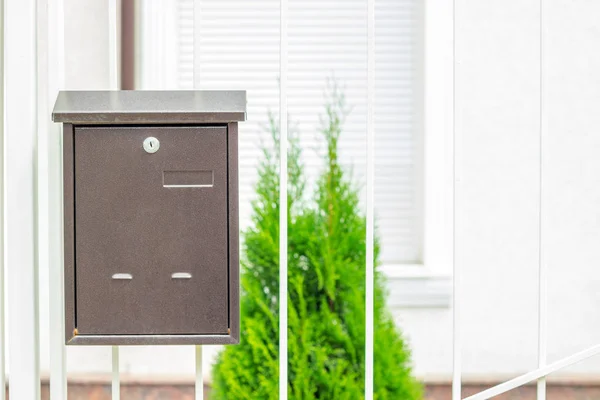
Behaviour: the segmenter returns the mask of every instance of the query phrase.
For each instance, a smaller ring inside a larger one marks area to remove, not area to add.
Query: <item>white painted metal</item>
[[[460,153],[462,144],[460,128],[457,121],[458,117],[456,112],[457,108],[457,84],[456,80],[457,74],[456,45],[457,41],[456,32],[456,18],[457,14],[456,9],[456,0],[453,0],[453,91],[453,118],[452,141],[453,179],[453,206],[452,219],[453,233],[452,237],[453,245],[452,251],[453,265],[453,361],[452,395],[452,400],[460,400],[462,395],[462,355],[460,301],[461,288],[460,241],[460,217],[461,169],[461,162]]]
[[[544,252],[546,223],[547,219],[546,214],[545,193],[544,191],[545,187],[546,155],[547,131],[545,113],[544,51],[544,29],[545,25],[544,10],[544,0],[539,0],[540,10],[540,62],[539,66],[540,72],[540,116],[539,176],[540,184],[539,195],[539,264],[538,315],[538,368],[543,368],[547,362],[547,320],[548,316],[547,307],[547,273],[548,269],[545,251]],[[546,400],[546,380],[544,376],[537,381],[537,400]]]
[[[195,384],[195,400],[203,400],[204,398],[203,376],[202,359],[203,357],[202,346],[200,345],[195,346],[196,352],[195,363],[196,367]]]
[[[185,89],[191,89],[193,85],[193,38],[194,0],[185,0],[184,4],[179,0],[149,0],[138,2],[138,24],[140,31],[138,38],[139,55],[136,59],[138,66],[137,81],[136,88],[144,90],[150,89],[154,90],[177,89],[181,88],[180,83],[179,58],[182,46],[186,49],[188,66],[186,70],[186,78],[190,85]],[[186,24],[185,28],[188,35],[183,44],[178,36],[178,31],[182,22]],[[181,6],[185,6],[185,10],[180,10]]]
[[[36,134],[37,130],[36,71],[36,0],[7,0],[5,11],[5,51],[6,97],[6,207],[7,248],[8,301],[10,308],[8,312],[10,386],[11,398],[22,400],[37,400],[40,396],[39,363],[39,327],[38,278],[36,238]]]
[[[109,52],[109,83],[110,89],[115,90],[120,89],[120,0],[109,0],[108,2]],[[120,400],[120,386],[119,363],[119,346],[112,346],[112,400]]]
[[[37,63],[36,67],[37,83],[36,101],[37,105],[37,143],[36,188],[37,192],[36,203],[36,210],[37,220],[36,227],[38,278],[41,283],[49,282],[49,251],[48,200],[49,196],[48,187],[48,153],[50,122],[50,116],[49,82],[51,78],[48,68],[49,60],[49,25],[48,2],[37,1],[36,21]],[[43,307],[49,307],[49,298],[52,287],[47,286],[39,290],[39,306],[42,311],[40,315],[45,317],[49,315],[43,312]],[[49,326],[49,322],[44,319],[37,322],[41,325]],[[42,343],[41,352],[45,350]]]
[[[288,144],[288,100],[287,96],[288,82],[288,0],[280,0],[280,29],[279,76],[280,80],[279,84],[280,150],[280,185],[279,208],[280,212],[279,253],[279,370],[279,400],[287,400],[288,396],[287,390],[288,374],[288,334],[287,330],[288,326],[288,281],[287,247],[288,243],[288,224],[287,201],[288,193],[287,188],[288,182],[287,178],[288,162],[287,156]]]
[[[120,14],[121,16],[120,7],[120,0],[108,0],[109,36],[109,76],[110,88],[117,91],[120,87]]]
[[[198,89],[202,86],[200,84],[201,75],[200,70],[201,70],[200,61],[200,52],[202,51],[200,37],[200,28],[202,27],[201,20],[201,6],[202,0],[194,0],[194,4],[193,29],[193,88]]]
[[[199,54],[200,49],[199,30],[201,26],[200,23],[201,0],[194,0],[193,9],[194,16],[193,17],[193,52],[194,50],[193,58],[194,62],[193,69],[193,84],[195,89],[201,89],[200,74],[200,68],[199,63],[200,59]],[[196,365],[195,388],[195,392],[196,400],[203,400],[204,396],[203,377],[203,359],[202,361],[203,355],[202,346],[198,345],[196,348]]]
[[[5,293],[4,254],[5,250],[4,221],[5,217],[4,212],[5,197],[4,184],[4,140],[5,136],[4,125],[4,55],[4,0],[0,0],[0,97],[0,192],[0,389],[0,400],[5,400],[6,375],[5,366],[6,355],[5,338],[5,301],[4,303]]]
[[[63,249],[62,156],[62,128],[60,124],[55,124],[50,121],[50,110],[60,89],[64,87],[64,0],[49,0],[47,12],[48,20],[48,112],[46,118],[48,125],[48,183],[47,187],[48,195],[48,258],[49,274],[48,278],[49,292],[49,338],[50,372],[50,400],[67,400],[66,352],[64,342],[64,314]]]
[[[367,84],[367,116],[366,147],[367,151],[366,176],[366,275],[365,311],[366,315],[365,326],[365,400],[373,400],[373,368],[374,312],[374,190],[375,168],[374,163],[375,131],[374,122],[375,88],[375,0],[367,0],[367,72],[366,76]]]
[[[120,400],[120,378],[119,357],[119,346],[112,346],[112,400]]]
[[[600,354],[600,344],[561,359],[545,366],[529,372],[510,380],[464,399],[465,400],[482,400],[494,397],[541,378],[594,356]]]

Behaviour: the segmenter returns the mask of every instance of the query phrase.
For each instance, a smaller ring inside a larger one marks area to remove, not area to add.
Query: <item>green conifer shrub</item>
[[[343,94],[335,83],[328,83],[327,99],[321,132],[326,148],[323,169],[312,196],[307,196],[298,133],[290,129],[288,167],[288,302],[288,350],[289,364],[288,391],[290,399],[364,399],[365,293],[365,216],[359,205],[359,189],[348,173],[341,168],[338,158],[338,145],[346,112]],[[271,113],[269,119],[270,145],[264,145],[253,207],[252,226],[243,233],[241,324],[241,343],[236,346],[228,346],[219,355],[213,370],[212,399],[278,399],[278,372],[279,198],[279,141],[278,122]],[[375,398],[382,400],[410,400],[422,398],[422,386],[411,376],[410,353],[385,304],[382,275],[375,271],[375,303],[374,374]],[[379,247],[376,243],[376,262]]]

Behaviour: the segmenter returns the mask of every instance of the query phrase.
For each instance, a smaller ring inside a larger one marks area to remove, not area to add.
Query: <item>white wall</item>
[[[540,63],[540,13],[538,0],[476,1],[457,0],[456,39],[456,127],[462,134],[463,195],[459,205],[461,218],[460,255],[462,259],[464,375],[473,378],[512,376],[535,368],[537,364],[537,300],[539,197]],[[544,110],[547,132],[544,202],[548,222],[544,249],[548,262],[548,361],[552,362],[597,343],[600,336],[600,317],[596,311],[600,302],[600,245],[600,112],[600,54],[597,47],[600,31],[597,19],[600,3],[587,1],[545,0]],[[412,343],[417,374],[432,379],[451,374],[451,310],[396,310],[397,319]],[[598,379],[600,358],[596,357],[557,374]]]
[[[464,374],[470,377],[496,377],[511,376],[535,368],[537,361],[537,308],[540,93],[539,0],[476,1],[456,0],[457,20],[456,127],[462,134],[463,195],[459,204],[460,210],[463,304]],[[545,72],[544,100],[548,142],[545,198],[548,220],[546,247],[549,271],[549,362],[597,343],[600,336],[600,317],[597,312],[600,296],[600,167],[600,53],[597,44],[600,40],[599,3],[585,0],[546,0]],[[82,2],[67,0],[67,87],[83,89],[103,88],[108,85],[108,56],[106,11],[101,0]],[[426,378],[448,377],[451,373],[451,309],[395,309],[396,318],[412,345],[416,372]],[[126,372],[193,376],[193,347],[138,348],[122,349],[121,368]],[[68,347],[68,370],[71,375],[86,373],[109,373],[111,351],[107,348],[80,348]],[[600,359],[595,358],[563,372],[585,377],[600,373]],[[42,324],[42,368],[47,371],[47,325]],[[47,308],[41,306],[42,321],[47,321]]]

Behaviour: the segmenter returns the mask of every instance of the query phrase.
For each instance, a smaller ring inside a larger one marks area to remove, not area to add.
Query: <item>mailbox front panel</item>
[[[74,160],[75,324],[79,335],[227,335],[229,326],[227,131],[226,126],[206,127],[119,127],[74,127]]]

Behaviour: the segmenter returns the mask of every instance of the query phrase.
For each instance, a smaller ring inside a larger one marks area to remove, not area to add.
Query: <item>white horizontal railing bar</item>
[[[600,354],[600,344],[598,344],[580,352],[574,354],[532,371],[498,385],[466,398],[463,400],[482,400],[491,398],[536,380],[547,376],[555,372],[594,356]]]

